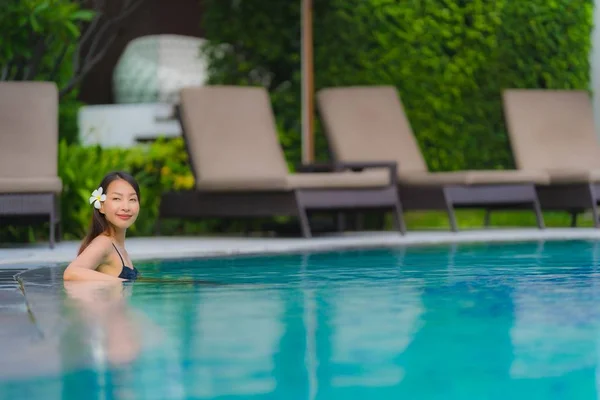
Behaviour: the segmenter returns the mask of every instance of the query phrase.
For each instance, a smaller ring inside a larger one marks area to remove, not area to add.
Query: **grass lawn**
[[[449,224],[446,212],[430,211],[424,211],[422,212],[406,212],[405,217],[408,229],[416,230],[423,229],[449,229]],[[490,227],[536,227],[536,220],[533,211],[496,211],[491,214]],[[484,210],[456,210],[456,216],[459,228],[480,228],[484,226]],[[565,212],[544,212],[544,220],[547,227],[570,227],[571,223],[571,215]],[[579,214],[577,227],[593,227],[593,219],[590,213]]]

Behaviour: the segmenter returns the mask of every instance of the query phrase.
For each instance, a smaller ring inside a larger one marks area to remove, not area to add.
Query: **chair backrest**
[[[267,91],[261,87],[216,86],[190,87],[181,90],[181,101],[180,116],[195,177],[197,182],[205,180],[215,181],[233,179],[255,178],[260,179],[271,179],[286,178],[288,170],[284,155],[278,139],[275,121]]]
[[[503,92],[504,113],[510,140],[517,167],[523,169],[547,170],[566,169],[583,169],[600,168],[600,145],[595,131],[593,111],[589,95],[584,91],[566,90],[510,89]]]
[[[394,86],[365,86],[361,87],[326,88],[320,91],[317,96],[318,107],[332,152],[338,161],[397,161],[400,171],[427,171],[427,166],[406,115],[398,93]]]
[[[55,84],[51,82],[14,82],[0,82],[0,177],[21,178],[33,178],[56,177],[58,173],[58,90]]]

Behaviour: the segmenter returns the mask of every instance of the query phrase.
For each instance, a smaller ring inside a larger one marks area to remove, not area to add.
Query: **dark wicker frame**
[[[17,218],[30,217],[48,219],[49,223],[49,245],[52,250],[55,246],[55,243],[60,241],[61,237],[59,226],[61,217],[60,210],[60,200],[59,195],[52,193],[4,193],[0,195],[0,219],[5,221],[8,219],[12,221],[18,222]]]
[[[545,225],[542,212],[541,203],[538,197],[535,184],[506,184],[472,185],[419,186],[411,186],[399,184],[399,189],[405,210],[445,210],[448,216],[451,230],[457,233],[458,229],[455,214],[455,208],[482,208],[486,210],[484,225],[489,226],[491,212],[495,210],[530,209],[535,213],[538,229],[544,229]]]
[[[450,227],[453,232],[459,232],[455,214],[455,208],[482,208],[486,210],[484,225],[489,227],[490,219],[490,213],[495,210],[530,209],[535,212],[537,227],[544,230],[545,226],[540,200],[534,183],[514,184],[451,185],[409,185],[398,183],[399,196],[402,200],[403,211],[412,210],[421,210],[425,211],[436,210],[445,210],[448,216]],[[332,161],[338,159],[331,145],[328,144],[327,150]],[[326,141],[330,142],[327,134]]]
[[[568,211],[571,215],[571,226],[576,228],[578,214],[585,212],[587,210],[592,210],[595,228],[600,228],[600,214],[598,208],[598,204],[600,200],[600,183],[575,183],[571,184],[553,184],[546,186],[537,186],[537,192],[543,209],[559,211]]]

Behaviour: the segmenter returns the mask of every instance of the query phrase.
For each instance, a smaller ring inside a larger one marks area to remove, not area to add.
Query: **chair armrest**
[[[302,164],[296,165],[295,171],[298,173],[316,173],[335,172],[343,170],[335,163],[312,163],[310,164]]]
[[[395,161],[377,161],[375,162],[341,162],[336,164],[342,169],[349,169],[355,171],[361,171],[365,169],[384,168],[388,169],[390,177],[390,185],[395,186],[398,184],[397,167],[398,163]]]
[[[397,161],[380,161],[372,162],[341,162],[335,163],[343,169],[361,170],[365,169],[378,168],[392,168],[397,169]]]
[[[301,164],[296,167],[296,171],[299,173],[316,172],[340,172],[345,170],[360,171],[365,169],[384,168],[388,168],[390,175],[390,185],[397,185],[398,181],[397,174],[397,161],[378,161],[376,162],[343,162],[325,163]]]

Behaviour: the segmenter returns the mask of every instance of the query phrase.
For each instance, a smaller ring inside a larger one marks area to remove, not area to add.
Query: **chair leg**
[[[302,235],[305,238],[310,238],[313,236],[312,235],[308,218],[306,211],[303,207],[299,207],[298,212],[298,216],[300,224]]]
[[[394,208],[393,213],[394,211],[394,222],[395,228],[399,231],[402,236],[406,233],[406,226],[403,213],[403,209],[400,201],[399,199],[395,201]]]
[[[54,249],[55,245],[55,239],[56,219],[55,211],[54,206],[50,213],[50,218],[49,223],[50,227],[49,236],[49,243],[50,249]]]
[[[452,232],[458,232],[458,228],[454,210],[453,206],[451,204],[447,204],[447,211]]]
[[[62,229],[60,221],[57,221],[56,225],[55,236],[55,241],[56,243],[60,243],[62,240]]]
[[[354,230],[357,231],[364,231],[365,227],[365,215],[361,212],[359,212],[354,214],[354,219],[355,223]]]
[[[346,227],[346,216],[341,212],[337,212],[335,216],[336,222],[336,228],[339,233],[345,231]]]
[[[486,227],[486,228],[490,226],[491,218],[491,216],[492,210],[488,208],[486,210],[485,208],[484,223],[484,227]]]
[[[545,224],[541,207],[540,203],[538,198],[536,197],[533,202],[533,207],[536,217],[537,227],[540,229],[545,229]]]
[[[451,229],[454,232],[458,232],[458,228],[456,219],[453,205],[447,188],[443,188],[443,194],[446,208],[448,216]]]
[[[571,211],[571,222],[570,226],[572,227],[576,227],[577,225],[577,221],[579,213],[576,211]]]
[[[600,228],[600,223],[598,209],[597,204],[597,200],[594,194],[594,188],[592,184],[588,184],[588,191],[591,202],[592,216],[593,214],[594,224],[595,228]]]
[[[161,230],[161,219],[159,216],[156,220],[155,224],[154,235],[156,236],[160,236]]]
[[[298,217],[303,238],[311,238],[312,236],[309,220],[306,210],[298,194],[296,191],[295,199],[296,197],[297,213]]]

